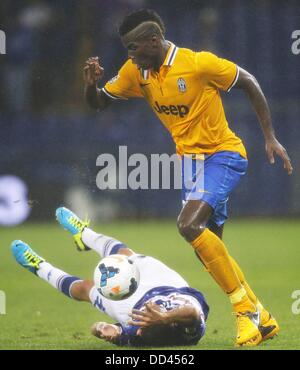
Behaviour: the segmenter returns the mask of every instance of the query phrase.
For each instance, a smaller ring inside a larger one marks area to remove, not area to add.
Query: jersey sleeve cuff
[[[107,95],[110,99],[114,100],[118,100],[122,99],[122,98],[115,95],[107,91],[108,90],[104,87],[100,90],[104,92],[102,93],[105,93],[105,95]]]
[[[231,92],[230,91],[235,85],[238,79],[239,75],[239,67],[237,66],[236,74],[234,79],[232,83],[227,90],[227,92]]]

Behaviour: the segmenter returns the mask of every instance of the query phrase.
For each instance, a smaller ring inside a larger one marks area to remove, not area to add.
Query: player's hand
[[[284,165],[284,167],[289,175],[291,175],[293,170],[292,164],[290,159],[285,148],[279,143],[275,137],[271,138],[273,139],[266,140],[265,148],[267,153],[268,158],[270,163],[273,164],[275,163],[274,155],[274,151],[283,161]]]
[[[86,62],[84,67],[83,70],[83,75],[84,81],[86,85],[93,85],[97,84],[98,81],[101,80],[104,74],[104,69],[100,66],[99,61],[99,57],[90,57]]]
[[[145,310],[139,310],[133,309],[131,314],[130,315],[132,319],[129,323],[131,325],[143,327],[162,325],[166,324],[167,315],[166,313],[161,311],[160,307],[156,304],[146,303],[145,306]]]

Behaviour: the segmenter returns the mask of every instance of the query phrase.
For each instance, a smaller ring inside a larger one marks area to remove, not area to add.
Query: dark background
[[[0,57],[0,175],[11,174],[21,177],[28,184],[32,219],[43,220],[53,216],[55,208],[64,203],[76,209],[89,210],[90,215],[99,219],[124,218],[175,217],[181,206],[179,191],[156,190],[146,191],[99,191],[95,182],[97,173],[96,158],[101,153],[118,153],[118,145],[128,145],[128,153],[174,153],[175,149],[169,134],[158,121],[145,102],[141,100],[117,103],[102,114],[90,110],[83,101],[82,67],[89,56],[98,55],[105,69],[104,82],[114,76],[127,57],[118,37],[117,26],[125,14],[134,9],[148,7],[155,9],[163,17],[167,30],[166,38],[181,47],[211,51],[238,64],[256,76],[270,104],[275,129],[279,140],[286,148],[293,161],[294,175],[288,177],[279,158],[274,166],[269,165],[264,150],[264,141],[256,117],[243,93],[233,90],[224,97],[225,109],[230,126],[245,142],[249,158],[248,174],[231,197],[230,212],[231,216],[300,216],[300,210],[300,127],[299,123],[300,109],[300,55],[294,55],[291,50],[293,30],[300,29],[300,0],[280,1],[248,1],[136,0],[36,1],[0,0],[0,29],[5,31],[7,39],[7,54]]]

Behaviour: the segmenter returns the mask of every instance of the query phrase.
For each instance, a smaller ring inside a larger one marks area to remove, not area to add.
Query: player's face
[[[155,68],[157,63],[158,57],[158,50],[156,40],[151,40],[129,41],[122,39],[123,44],[126,48],[128,52],[128,56],[137,67],[145,69]]]

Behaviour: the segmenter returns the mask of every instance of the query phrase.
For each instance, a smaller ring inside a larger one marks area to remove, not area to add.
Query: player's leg
[[[217,282],[230,298],[236,311],[255,311],[255,307],[249,299],[241,284],[240,280],[235,272],[231,262],[230,257],[224,243],[212,232],[206,226],[208,221],[212,214],[212,209],[206,202],[202,201],[193,200],[187,202],[181,212],[178,219],[178,227],[181,234],[194,248],[200,259]]]
[[[70,296],[74,299],[80,301],[91,302],[90,299],[90,292],[94,285],[94,282],[91,280],[83,280],[81,281],[76,282],[71,286],[70,291]]]
[[[93,249],[95,251],[102,257],[108,256],[112,254],[123,254],[127,256],[130,256],[134,254],[134,252],[121,242],[111,237],[95,232],[90,228],[88,226],[90,222],[81,220],[78,216],[68,209],[64,207],[61,207],[56,210],[56,217],[58,221],[64,229],[68,231],[73,235],[77,249],[81,251]]]
[[[260,310],[261,311],[262,310],[262,306],[258,299],[251,288],[250,287],[245,279],[244,275],[236,261],[230,256],[230,259],[234,269],[242,285],[245,289],[249,298],[253,304],[254,303]],[[224,228],[224,224],[223,224],[219,226],[213,222],[211,222],[209,226],[209,230],[213,232],[216,235],[222,240]]]
[[[51,285],[53,287],[68,297],[72,299],[91,303],[94,307],[110,316],[111,316],[116,307],[112,307],[114,302],[107,299],[99,294],[92,281],[88,280],[84,280],[76,276],[73,276],[62,270],[52,265],[30,248],[30,246],[20,240],[17,240],[12,243],[11,247],[12,253],[18,263],[23,267]]]
[[[117,320],[116,313],[120,310],[126,313],[130,311],[127,307],[123,307],[129,299],[120,302],[107,299],[100,294],[94,285],[93,281],[88,280],[84,280],[76,276],[73,276],[57,268],[46,261],[29,247],[30,246],[20,240],[16,240],[11,244],[12,253],[18,263],[23,267],[48,283],[53,287],[70,298],[79,301],[88,302],[92,304],[95,308],[116,320]],[[125,314],[127,321],[129,320],[129,316]]]
[[[261,340],[261,335],[258,329],[258,318],[255,305],[250,300],[233,267],[226,247],[222,240],[218,237],[206,227],[208,221],[212,214],[212,209],[206,202],[202,201],[193,200],[187,202],[181,212],[178,219],[178,227],[181,234],[193,247],[209,273],[228,296],[237,315],[238,324],[237,345],[245,344],[251,340],[258,344]]]
[[[209,230],[213,232],[216,235],[222,240],[223,239],[224,225],[225,224],[223,224],[219,226],[213,222],[211,222],[209,226],[208,225]]]
[[[262,306],[258,299],[251,288],[250,287],[245,279],[245,277],[239,266],[235,260],[230,256],[230,259],[234,269],[242,285],[245,289],[249,298],[258,308],[262,308]],[[219,226],[214,222],[210,222],[209,225],[209,230],[213,232],[216,235],[222,240],[224,228],[224,224],[223,224]]]
[[[183,198],[185,204],[178,218],[178,227],[180,232],[184,237],[194,248],[197,254],[210,273],[223,290],[229,297],[238,318],[238,329],[237,344],[243,344],[251,340],[258,343],[261,339],[258,327],[256,307],[249,298],[236,273],[225,245],[219,237],[213,232],[208,229],[213,220],[219,228],[227,220],[226,204],[230,191],[235,187],[241,177],[245,172],[248,162],[236,153],[222,152],[206,158],[204,162],[204,172],[199,171],[203,181],[200,186],[197,186],[200,181],[197,176],[199,174],[192,173],[192,181],[196,185],[190,190],[183,189]],[[192,162],[192,168],[198,169],[196,165]],[[183,173],[183,179],[185,179],[185,173]],[[187,169],[183,166],[184,171]]]
[[[230,259],[232,263],[234,269],[242,285],[245,289],[250,300],[262,311],[262,306],[258,299],[249,285],[245,279],[244,275],[236,261],[230,256]],[[216,235],[222,240],[223,239],[224,225],[225,224],[223,224],[219,226],[213,222],[211,222],[209,226],[209,230],[213,232]]]
[[[237,262],[230,256],[231,261],[234,269],[243,287],[244,287],[251,302],[254,303],[260,312],[260,324],[259,328],[262,335],[262,339],[265,340],[273,338],[279,331],[279,326],[277,322],[273,316],[265,309],[247,282],[243,273]],[[224,227],[224,224],[219,226],[214,222],[209,222],[209,229],[221,239],[222,239]]]
[[[20,240],[17,240],[12,243],[11,247],[12,253],[18,263],[29,271],[36,275],[67,296],[76,300],[90,302],[89,296],[89,292],[93,286],[93,282],[91,281],[84,280],[76,276],[73,276],[62,270],[52,265],[46,261],[34,251],[30,247],[29,245]]]
[[[230,256],[230,259],[234,269],[242,285],[245,289],[249,298],[257,307],[261,308],[262,306],[258,299],[255,295],[253,291],[250,287],[246,281],[243,273],[235,260]],[[223,224],[219,226],[215,223],[211,222],[209,226],[209,230],[213,232],[216,235],[222,240],[223,238],[224,224]]]
[[[242,285],[245,289],[249,298],[255,305],[260,312],[260,316],[259,329],[262,336],[262,340],[272,339],[278,333],[280,329],[278,324],[274,317],[265,309],[251,288],[247,282],[243,273],[240,267],[236,261],[230,256],[231,262],[237,275],[238,275],[240,281]]]

